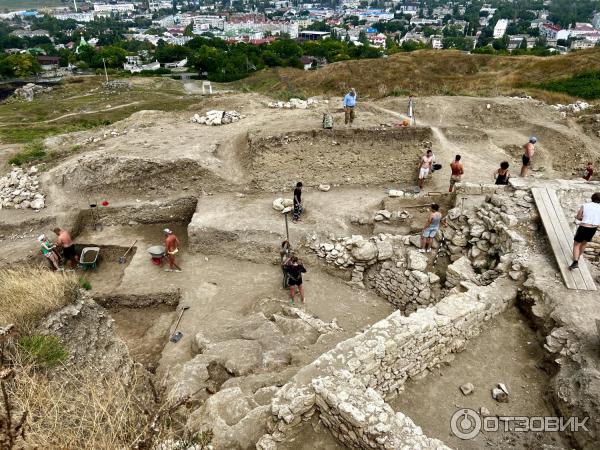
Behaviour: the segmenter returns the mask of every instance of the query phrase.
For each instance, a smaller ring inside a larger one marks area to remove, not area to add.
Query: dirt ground
[[[550,376],[544,369],[544,351],[537,341],[536,335],[516,308],[512,308],[489,323],[479,336],[471,340],[465,351],[457,354],[455,358],[448,366],[435,370],[424,379],[407,383],[405,391],[389,403],[393,408],[406,414],[418,425],[422,427],[424,434],[440,439],[453,448],[468,450],[478,450],[484,448],[501,450],[508,449],[538,449],[544,444],[570,448],[568,440],[557,433],[518,432],[482,432],[471,440],[461,440],[450,431],[450,418],[460,408],[469,408],[479,413],[481,407],[486,407],[492,416],[556,416],[555,412],[547,400]],[[498,403],[491,397],[491,390],[499,383],[505,383],[510,395],[508,403]],[[459,386],[471,382],[475,388],[472,394],[464,397]]]

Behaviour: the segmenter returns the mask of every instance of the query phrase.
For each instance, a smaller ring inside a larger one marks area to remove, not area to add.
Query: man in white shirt
[[[574,269],[578,268],[578,261],[586,246],[593,238],[597,229],[600,225],[600,192],[592,194],[591,201],[582,205],[577,213],[576,218],[577,220],[581,221],[574,236],[573,253],[573,262],[569,267],[570,269]]]

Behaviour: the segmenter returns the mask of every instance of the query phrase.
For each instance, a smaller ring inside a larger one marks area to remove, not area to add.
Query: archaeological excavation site
[[[339,98],[319,97],[284,108],[261,94],[217,92],[211,96],[195,96],[185,111],[142,110],[109,125],[45,138],[52,160],[11,168],[5,148],[0,155],[0,275],[0,335],[4,400],[0,410],[0,448],[126,448],[171,450],[508,449],[600,449],[600,237],[589,243],[577,269],[569,270],[576,212],[600,187],[600,182],[582,180],[579,170],[588,160],[600,165],[600,137],[575,118],[537,100],[520,98],[420,97],[417,125],[399,128],[405,99],[393,97],[360,101],[354,126],[344,127]],[[307,271],[303,274],[304,300],[290,301],[289,289],[283,285],[281,246],[286,240]],[[39,243],[57,241],[56,227],[71,234],[78,262],[55,270]],[[422,190],[416,189],[419,160],[430,149],[441,168],[428,175]],[[528,177],[519,177],[522,149],[530,136],[537,136],[535,160]],[[427,252],[422,237],[434,203],[443,217]],[[172,270],[165,255],[165,228],[178,239],[175,261],[182,270]],[[450,164],[457,153],[462,156],[464,175],[449,193]],[[493,173],[502,161],[509,161],[512,176],[506,185],[495,185]],[[303,214],[294,220],[294,187],[301,181]],[[334,129],[322,129],[322,116],[329,111],[334,115]]]

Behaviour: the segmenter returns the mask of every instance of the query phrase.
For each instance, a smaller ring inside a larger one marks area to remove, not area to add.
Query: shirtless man
[[[449,188],[449,192],[453,192],[454,186],[456,183],[461,181],[461,178],[464,173],[463,165],[460,161],[461,159],[461,155],[456,155],[454,161],[450,164],[451,170],[451,174]]]
[[[425,179],[432,169],[434,156],[433,155],[432,150],[427,150],[426,154],[421,158],[418,165],[419,169],[418,182],[419,189],[423,190],[424,181]]]
[[[537,137],[530,137],[529,141],[524,147],[524,153],[522,157],[522,167],[520,175],[522,177],[527,177],[529,169],[531,165],[531,162],[535,152],[535,145],[537,141]]]
[[[69,267],[73,270],[77,262],[77,257],[75,247],[73,241],[69,232],[58,227],[53,230],[53,231],[58,237],[55,243],[56,247],[62,248],[63,254],[63,258],[69,263]]]
[[[176,263],[176,256],[179,251],[180,244],[177,237],[169,228],[164,229],[165,239],[165,247],[169,264],[169,269],[165,269],[166,272],[170,272],[174,271],[177,272],[181,272],[182,270]]]

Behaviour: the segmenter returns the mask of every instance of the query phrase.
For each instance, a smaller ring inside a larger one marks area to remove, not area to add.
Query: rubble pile
[[[24,100],[29,102],[33,101],[34,97],[41,94],[50,92],[54,89],[51,87],[46,87],[34,84],[35,83],[27,83],[27,84],[15,90],[13,96],[17,99]]]
[[[291,199],[278,198],[273,201],[272,206],[274,210],[278,211],[282,211],[286,208],[294,206],[293,205],[293,200]]]
[[[306,109],[319,103],[319,100],[314,98],[310,98],[307,100],[303,100],[296,98],[291,98],[288,102],[278,101],[268,103],[268,108],[289,109]],[[327,101],[324,102],[327,103]]]
[[[83,145],[92,143],[96,143],[101,141],[112,137],[116,137],[127,134],[129,130],[123,130],[120,132],[116,129],[112,129],[105,131],[100,135],[95,136],[91,136],[83,140],[80,145]]]
[[[131,85],[130,83],[126,81],[116,80],[111,80],[104,83],[103,82],[103,86],[104,90],[114,92],[131,89]]]
[[[576,113],[587,109],[593,106],[584,101],[577,101],[573,104],[569,104],[565,105],[560,104],[552,105],[553,108],[561,112],[567,112]]]
[[[25,209],[29,208],[38,210],[44,208],[45,204],[45,197],[40,191],[39,180],[37,174],[38,170],[34,165],[26,172],[21,168],[15,168],[8,174],[0,178],[0,209],[6,208],[21,209]]]
[[[229,111],[215,110],[210,110],[203,116],[196,114],[191,118],[191,122],[206,125],[210,125],[214,126],[219,125],[224,125],[232,123],[237,122],[245,117],[238,112],[234,110]]]

